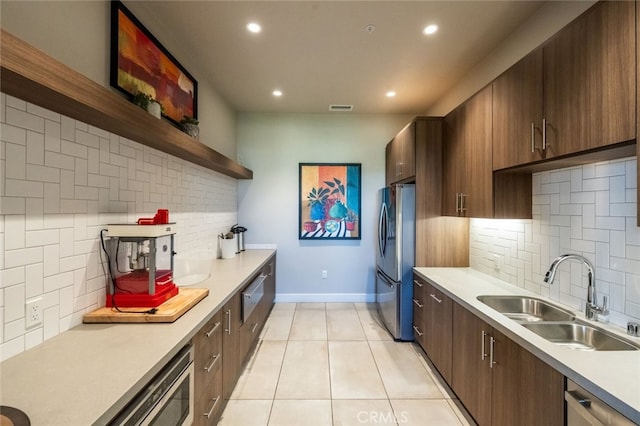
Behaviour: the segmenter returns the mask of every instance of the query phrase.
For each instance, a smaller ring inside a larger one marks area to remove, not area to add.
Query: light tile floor
[[[266,323],[256,347],[226,407],[219,424],[225,426],[292,426],[390,425],[425,426],[472,425],[472,421],[427,360],[419,347],[412,343],[394,342],[379,320],[373,304],[357,303],[280,303],[275,305]]]

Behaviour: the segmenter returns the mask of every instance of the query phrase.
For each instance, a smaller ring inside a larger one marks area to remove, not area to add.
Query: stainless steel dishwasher
[[[567,426],[607,426],[611,425],[620,426],[635,425],[635,424],[589,392],[585,390],[572,381],[567,378],[567,389],[565,392],[565,396],[567,415]]]

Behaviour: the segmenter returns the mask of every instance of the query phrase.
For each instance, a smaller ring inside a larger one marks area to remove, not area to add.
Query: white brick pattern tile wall
[[[600,303],[603,294],[609,297],[610,322],[625,327],[628,320],[640,321],[640,228],[636,226],[637,202],[636,157],[533,174],[533,220],[493,220],[471,219],[470,262],[471,267],[542,295],[581,311],[586,301],[586,269],[578,263],[570,261],[561,265],[555,283],[550,286],[543,282],[544,275],[553,259],[563,253],[577,253],[586,257],[595,265],[598,296]],[[494,267],[495,255],[504,266],[497,272]]]
[[[151,217],[158,208],[169,208],[171,221],[177,223],[176,250],[180,253],[216,250],[218,233],[228,230],[237,220],[237,185],[236,180],[94,127],[0,93],[0,254],[0,359],[6,359],[81,323],[83,314],[105,305],[105,280],[99,248],[99,232],[109,223],[132,223],[140,217]],[[41,327],[25,330],[25,302],[38,297],[43,297],[44,321]]]

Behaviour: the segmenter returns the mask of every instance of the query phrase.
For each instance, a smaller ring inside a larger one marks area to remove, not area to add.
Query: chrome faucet
[[[572,259],[582,263],[587,267],[588,273],[588,277],[587,300],[585,308],[585,314],[586,318],[596,321],[598,320],[598,314],[608,315],[607,302],[607,297],[603,295],[603,303],[601,307],[597,303],[597,299],[595,277],[595,270],[591,262],[583,256],[576,254],[565,254],[556,258],[551,264],[549,269],[546,273],[543,281],[551,284],[553,283],[558,267],[563,261]]]

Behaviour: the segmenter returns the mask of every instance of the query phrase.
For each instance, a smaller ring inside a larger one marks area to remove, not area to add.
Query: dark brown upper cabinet
[[[526,56],[493,82],[493,170],[497,170],[581,154],[634,140],[636,136],[635,108],[636,46],[635,40],[636,24],[635,2],[602,1],[598,3],[560,31],[546,43]],[[584,160],[565,164],[578,164],[600,159],[614,158],[629,154],[629,150],[623,150],[619,154],[597,157],[584,157]]]

